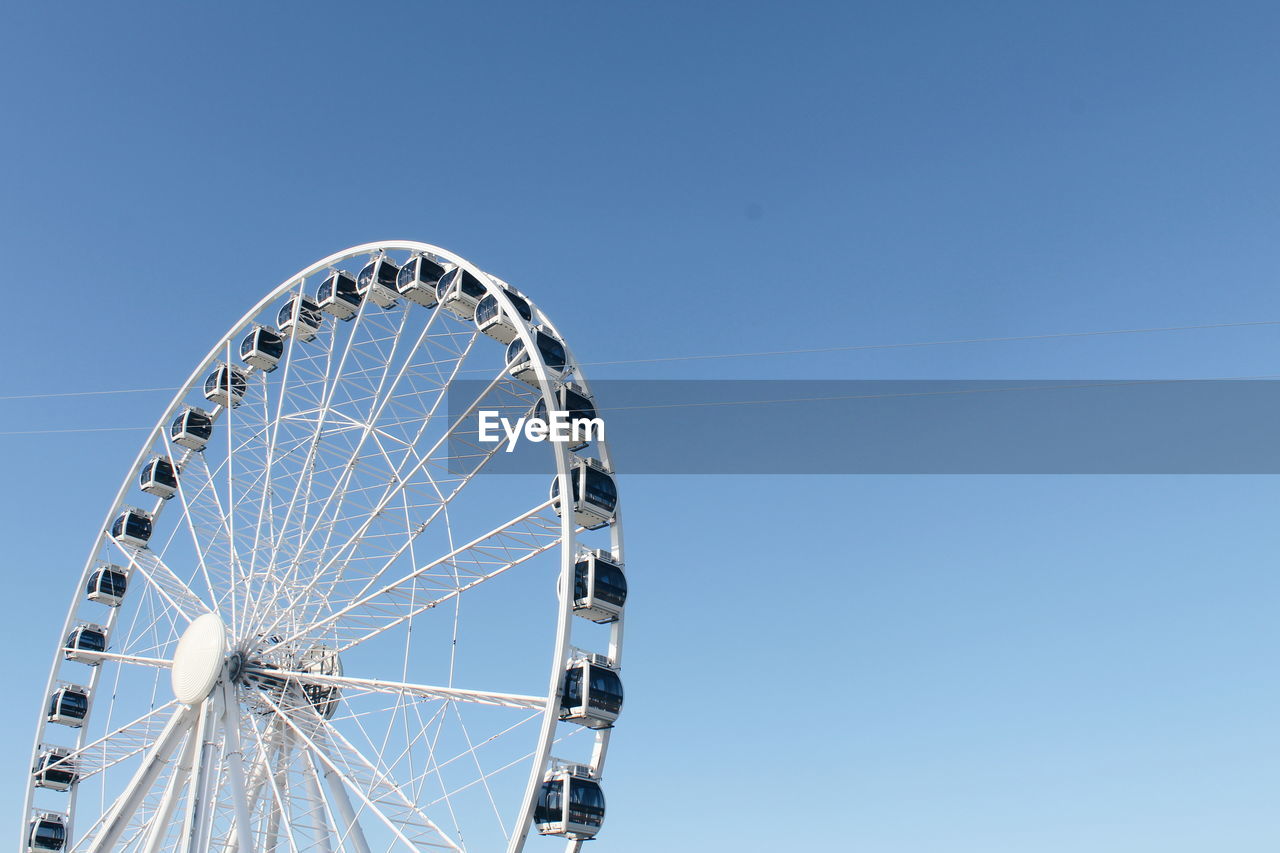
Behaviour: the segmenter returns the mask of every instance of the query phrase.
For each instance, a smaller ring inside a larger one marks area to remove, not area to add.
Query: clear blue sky
[[[4,395],[174,386],[251,303],[295,269],[344,246],[390,236],[453,248],[532,294],[589,360],[1280,319],[1279,9],[1270,3],[560,3],[8,4],[0,14],[0,254],[5,262]],[[627,705],[608,763],[609,814],[601,851],[857,850],[878,853],[1260,853],[1280,847],[1276,479],[1268,477],[915,477],[624,478],[633,601],[628,624]],[[91,540],[142,433],[3,435],[9,699],[0,709],[0,803],[15,802],[56,629]],[[611,377],[781,378],[1223,377],[1279,373],[1280,329],[1254,328],[612,368]],[[148,426],[162,413],[164,393],[0,401],[0,431]],[[802,436],[778,436],[810,455]]]

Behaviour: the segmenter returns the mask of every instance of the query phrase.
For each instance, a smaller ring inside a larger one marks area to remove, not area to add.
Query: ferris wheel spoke
[[[211,469],[206,453],[192,453],[183,469],[176,495],[178,499],[184,526],[192,541],[197,568],[216,606],[220,607],[233,579],[236,556],[235,544],[231,539],[227,525],[227,513],[216,485],[221,470],[220,466]]]
[[[381,406],[381,399],[395,360],[393,353],[387,352],[386,345],[374,347],[368,357],[373,365],[369,372],[371,376],[377,376],[369,400],[369,410],[361,412],[334,412],[341,419],[349,419],[354,423],[366,422],[359,430],[366,434],[376,419]],[[407,312],[400,312],[399,323],[386,323],[386,336],[392,343],[390,349],[394,350],[402,335],[409,316]],[[350,347],[347,352],[355,361],[362,357],[361,347]],[[351,459],[359,458],[359,450],[364,438],[356,439],[355,448],[350,454]],[[359,322],[364,325],[352,331],[352,341],[361,329],[370,325],[370,321],[362,316]],[[337,404],[330,394],[326,407],[326,412],[332,412]],[[347,466],[340,476],[346,478],[352,476],[355,467]],[[274,457],[275,441],[274,435],[268,450],[268,458]],[[329,495],[329,500],[344,488],[345,478],[336,490]],[[246,577],[246,586],[256,575],[256,570],[251,570]],[[269,562],[274,570],[276,552],[273,548]],[[333,383],[333,387],[339,387],[342,376],[341,370]],[[324,431],[320,430],[314,434],[313,441],[318,442]],[[260,528],[265,513],[259,512],[258,516]],[[342,365],[346,366],[345,356]],[[318,424],[324,419],[317,419]],[[300,547],[305,547],[305,540]]]
[[[182,826],[182,850],[186,853],[208,853],[208,846],[212,833],[212,824],[215,814],[214,804],[218,801],[220,777],[216,760],[219,746],[219,731],[222,725],[221,692],[215,691],[198,706],[199,712],[192,736],[196,743],[194,762],[187,781],[186,804]]]
[[[486,777],[478,755],[478,746],[472,738],[461,712],[455,704],[449,704],[456,717],[467,747],[466,754],[471,757],[478,775],[479,780],[483,786],[488,800],[499,828],[504,838],[509,838],[509,833],[493,792]]]
[[[111,731],[99,738],[70,751],[65,761],[74,764],[81,779],[89,778],[130,759],[151,747],[169,723],[161,723],[160,718],[178,704],[176,700],[172,700]]]
[[[238,718],[239,710],[234,687],[229,681],[224,681],[221,687],[223,697],[221,705],[223,730],[225,734],[226,744],[223,759],[230,788],[233,810],[235,839],[243,850],[252,850],[251,825],[246,778],[244,770],[244,759],[241,742],[241,726]]]
[[[338,545],[332,542],[338,517],[329,513],[327,505],[316,513],[317,521],[306,534],[297,551],[299,556],[303,555],[305,543],[310,541],[320,525],[320,519],[331,517],[323,544],[306,563],[298,559],[287,576],[293,581],[304,565],[312,565],[311,560],[319,559],[322,567],[311,572],[308,580],[295,595],[289,609],[298,605],[298,600],[313,595],[320,585],[331,578],[330,570],[337,561],[347,557],[345,568],[350,576],[356,561],[349,559],[351,550],[359,543],[373,541],[369,530],[392,503],[403,493],[415,476],[424,474],[434,486],[427,463],[448,467],[433,456],[453,438],[479,399],[448,427],[424,455],[416,459],[410,456],[414,442],[423,435],[443,397],[439,396],[432,404],[409,444],[405,457],[397,463],[388,460],[388,466],[395,464],[394,470],[379,473],[374,479],[373,488],[383,491],[377,499],[362,509],[359,522]],[[429,512],[427,519],[408,531],[395,529],[391,534],[400,540],[416,538],[437,518],[442,509],[474,475],[474,470],[468,477],[464,477],[451,495],[424,503],[422,509]],[[342,495],[340,505],[347,506],[355,489],[348,478],[330,493]],[[488,449],[484,458],[476,467],[476,471],[505,445],[500,443]],[[379,572],[373,572],[364,581],[366,589],[377,582]],[[343,461],[344,477],[357,467]],[[388,559],[393,560],[405,549],[402,544]],[[487,387],[492,388],[503,379],[500,373]],[[276,627],[271,624],[261,633],[270,634]],[[470,350],[470,342],[459,357],[464,357]],[[349,576],[348,580],[358,582],[362,578]]]
[[[173,660],[161,658],[146,657],[138,655],[104,652],[95,652],[92,657],[105,661],[111,661],[159,669],[170,668]]]
[[[192,727],[195,712],[193,708],[184,705],[175,710],[132,778],[109,810],[90,849],[95,853],[111,850],[118,841],[141,804],[144,797],[151,789],[176,748]]]
[[[323,794],[319,775],[309,751],[303,751],[301,756],[303,781],[314,818],[317,824],[315,833],[320,853],[332,853],[333,849],[331,827],[335,825],[332,811]]]
[[[535,757],[536,752],[528,752],[480,776],[461,785],[449,790],[436,799],[426,803],[425,807],[430,808],[446,801],[448,797],[455,796],[477,785],[484,784],[489,780]],[[560,744],[573,737],[578,736],[584,731],[591,730],[580,728],[571,731],[552,740],[552,746]],[[440,765],[442,767],[447,764],[467,757],[471,754],[469,750]],[[522,725],[539,719],[540,715],[527,718],[517,725]]]
[[[491,531],[379,588],[367,593],[333,612],[289,632],[276,645],[284,645],[328,628],[352,639],[346,648],[395,626],[525,562],[556,547],[560,541],[560,521],[544,514],[552,502],[548,500]],[[433,583],[444,594],[424,601],[419,599],[419,582]],[[457,585],[455,571],[466,574],[467,580],[461,585]],[[352,630],[359,632],[358,639],[352,636]]]
[[[319,392],[315,401],[315,418],[300,421],[301,430],[300,443],[305,449],[305,456],[288,501],[281,530],[288,530],[301,497],[305,506],[310,500],[310,496],[319,490],[315,488],[316,462],[322,448],[322,440],[331,412],[333,401],[339,387],[339,378],[343,376],[346,363],[366,315],[362,304],[339,355],[335,362],[334,350],[337,345],[337,323],[325,324],[332,329],[325,337],[323,368],[319,376]],[[273,606],[275,597],[266,589],[267,606]],[[268,573],[273,576],[277,561],[273,557]],[[282,534],[280,543],[282,546],[285,538]],[[297,553],[301,554],[300,546]]]
[[[251,718],[246,728],[251,735],[257,747],[251,768],[248,774],[245,800],[251,816],[250,820],[252,825],[252,815],[258,811],[258,804],[265,791],[268,797],[273,797],[267,785],[275,772],[280,760],[281,742],[280,727],[277,721],[273,719],[266,724],[265,731],[260,731]],[[225,853],[236,853],[240,848],[238,836],[234,833],[228,840]],[[273,798],[265,804],[268,811],[275,809],[277,801]]]
[[[441,699],[460,702],[467,702],[512,708],[540,710],[546,707],[547,701],[546,697],[466,689],[361,678],[272,669],[262,670],[249,669],[249,673],[309,686],[347,688],[378,693],[401,694],[430,699]]]
[[[124,546],[116,542],[116,548],[128,561],[131,568],[148,582],[160,597],[188,622],[192,621],[198,616],[210,611],[209,606],[193,593],[184,581],[163,561],[159,555],[149,549]]]
[[[305,746],[320,763],[330,771],[410,850],[427,847],[461,850],[435,823],[418,809],[404,794],[402,788],[370,763],[362,754],[343,739],[340,734],[309,707],[294,707],[286,711],[267,695],[259,693],[258,697]]]

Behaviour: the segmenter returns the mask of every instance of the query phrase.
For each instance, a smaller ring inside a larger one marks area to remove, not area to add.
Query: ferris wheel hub
[[[207,613],[192,621],[179,640],[172,664],[171,675],[173,691],[177,700],[188,705],[194,705],[204,700],[218,683],[226,665],[227,635],[225,625],[217,614]]]

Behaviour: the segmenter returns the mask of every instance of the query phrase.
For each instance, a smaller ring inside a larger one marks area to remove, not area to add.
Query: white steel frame
[[[71,748],[81,780],[67,794],[38,790],[28,781],[20,827],[23,852],[33,809],[67,813],[68,851],[303,851],[371,853],[376,850],[468,849],[449,794],[429,795],[423,781],[394,778],[398,757],[358,747],[306,697],[305,690],[341,689],[341,701],[371,695],[438,703],[438,710],[403,749],[427,748],[426,733],[435,724],[435,744],[449,714],[455,714],[469,748],[434,767],[436,778],[474,762],[476,778],[461,787],[483,786],[511,853],[525,849],[542,780],[553,766],[552,745],[573,734],[591,735],[589,758],[572,759],[601,777],[611,733],[559,723],[560,692],[574,646],[573,578],[580,538],[624,561],[620,510],[609,527],[591,533],[575,526],[569,504],[572,453],[550,441],[564,505],[557,519],[548,500],[457,546],[448,509],[498,448],[475,448],[472,468],[443,469],[440,452],[458,424],[430,437],[425,430],[476,347],[496,347],[498,369],[485,394],[506,390],[500,346],[441,308],[427,309],[401,297],[398,306],[382,310],[366,300],[349,324],[326,316],[328,351],[291,336],[274,372],[280,399],[251,399],[267,372],[239,360],[239,339],[257,324],[274,328],[276,308],[346,263],[394,253],[421,253],[469,271],[504,305],[506,284],[442,248],[408,240],[357,245],[322,259],[286,279],[242,317],[194,370],[150,433],[111,504],[81,575],[60,633],[35,735],[32,764],[48,741]],[[451,649],[449,684],[418,684],[398,672],[331,674],[298,671],[278,664],[317,636],[341,654],[374,638],[406,635],[402,669],[408,669],[413,620],[431,609],[454,607],[453,642],[457,645],[460,601],[470,591],[544,554],[559,553],[553,648],[545,691],[537,695],[454,687]],[[230,643],[251,662],[242,674],[227,669],[209,697],[191,707],[173,700],[165,675],[176,639],[191,620],[212,610],[227,623]],[[242,407],[263,404],[258,416],[209,404],[221,464],[170,441],[168,424],[201,393],[205,374],[221,362],[241,367],[251,380]],[[141,466],[158,451],[169,455],[180,468],[178,495],[149,507],[157,520],[149,548],[117,543],[105,532],[128,499]],[[499,708],[540,721],[531,753],[489,772],[481,765],[477,751],[521,728],[519,721],[480,743],[473,743],[461,707]],[[539,377],[535,394],[554,407],[556,385],[571,378],[588,395],[589,384],[566,342],[568,367],[559,381],[549,374],[531,330],[535,325],[565,340],[531,299],[532,323],[508,310]],[[79,729],[45,722],[44,704],[63,680],[82,684],[90,696],[89,713]],[[63,659],[62,638],[82,620],[105,626],[110,647],[91,668]],[[91,574],[103,562],[116,562],[129,572],[129,588],[119,608],[88,602],[83,591]],[[392,470],[382,494],[368,503],[360,467],[366,446]],[[522,797],[496,803],[488,779],[527,766]],[[284,411],[289,382],[315,396],[305,425],[290,433],[302,409]],[[434,558],[413,552],[414,541],[427,529],[447,532],[448,548]],[[321,446],[344,430],[355,439],[346,466],[323,467],[345,451]],[[623,620],[607,625],[607,658],[621,667]],[[406,312],[432,312],[415,343],[406,350]],[[416,420],[382,426],[380,418],[396,406],[416,408]],[[184,535],[190,543],[189,566],[169,557],[170,544]],[[283,521],[277,527],[275,495],[293,485]],[[343,399],[369,402],[368,417],[355,418]],[[96,803],[80,797],[87,780],[101,782]],[[401,515],[404,530],[385,532],[383,518]],[[609,448],[600,440],[593,452],[612,471]],[[382,372],[358,369],[384,350]],[[434,495],[425,503],[411,504],[410,486]],[[449,353],[447,358],[413,361],[432,347]],[[413,571],[387,570],[407,554]],[[364,731],[364,721],[353,711],[346,721]],[[150,677],[150,696],[133,694]],[[160,523],[176,510],[179,524]],[[547,494],[541,481],[529,493]]]

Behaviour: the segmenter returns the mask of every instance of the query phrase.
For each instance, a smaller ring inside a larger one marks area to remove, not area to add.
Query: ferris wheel
[[[611,731],[623,704],[620,670],[626,583],[618,494],[602,427],[547,443],[545,477],[494,475],[492,463],[515,439],[485,435],[477,415],[564,417],[599,424],[589,384],[562,335],[526,295],[446,250],[419,242],[391,241],[359,245],[322,259],[292,276],[262,299],[210,351],[156,423],[114,499],[74,591],[43,697],[21,823],[21,851],[247,853],[254,851],[343,851],[576,849],[599,832],[604,818],[603,771]]]

